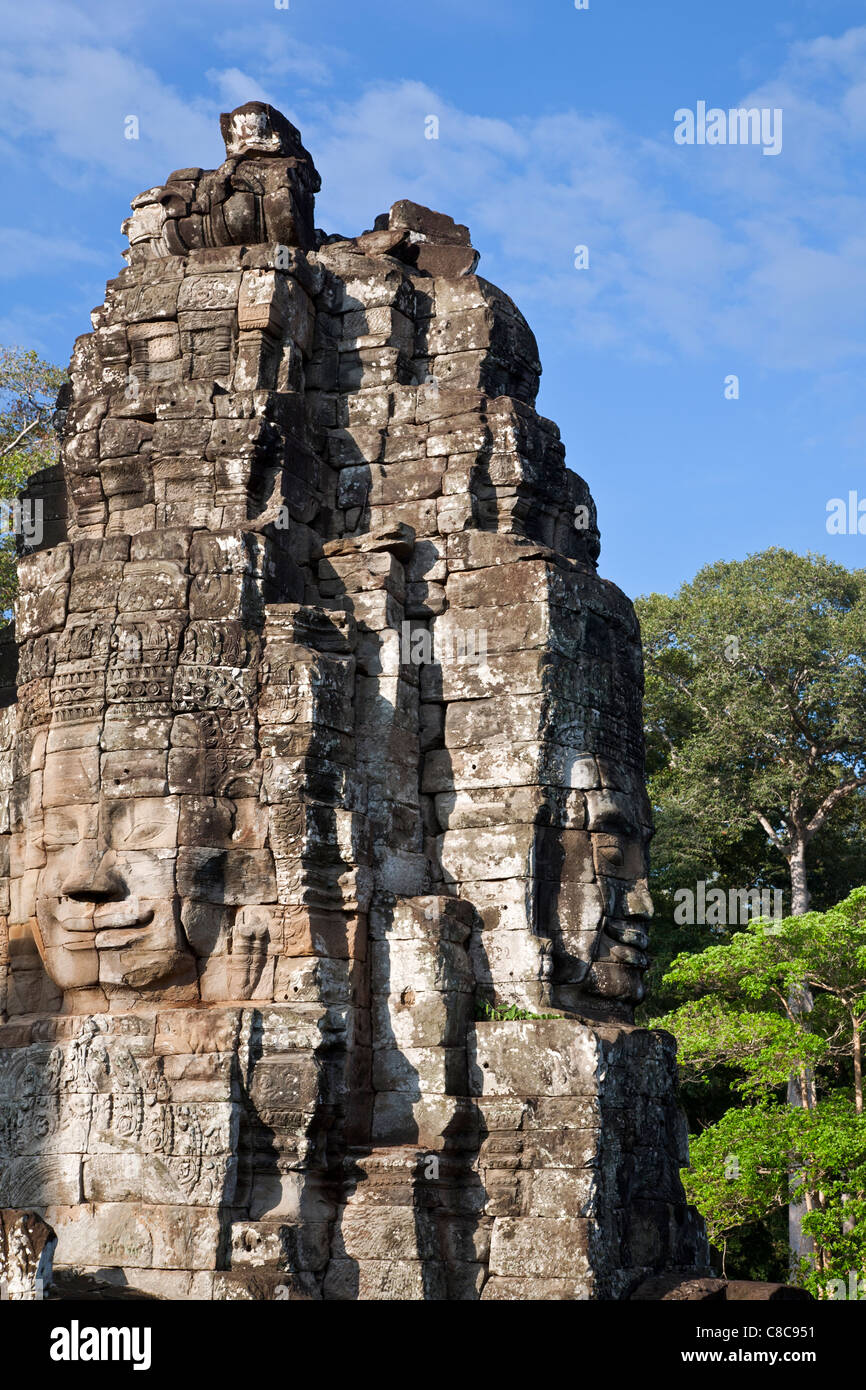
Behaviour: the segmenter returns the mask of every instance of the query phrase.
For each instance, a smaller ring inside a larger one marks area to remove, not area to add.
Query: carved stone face
[[[280,112],[262,102],[251,102],[221,116],[221,130],[229,157],[249,152],[266,155],[291,155],[301,143],[299,133]]]
[[[32,795],[25,835],[28,857],[44,860],[35,877],[36,940],[48,974],[62,990],[102,988],[148,989],[165,982],[188,983],[195,979],[195,964],[180,922],[180,903],[177,887],[177,844],[179,797],[119,798],[104,794],[100,783],[94,802],[38,807]],[[76,758],[48,754],[44,776],[50,788],[63,783],[65,765]]]
[[[154,794],[153,765],[134,766],[134,755],[113,763],[103,753],[101,772],[96,748],[48,753],[43,774],[31,776],[23,831],[12,837],[11,876],[18,915],[29,920],[45,969],[57,986],[89,1009],[121,995],[130,1004],[137,995],[197,1000],[201,989],[210,998],[240,999],[252,997],[267,962],[273,908],[259,900],[276,898],[273,858],[265,846],[268,830],[267,808],[252,797],[202,794]],[[176,716],[173,726],[188,738],[193,716]],[[90,772],[93,776],[87,801],[73,799]],[[207,734],[211,722],[200,716]],[[172,775],[183,775],[182,762]],[[106,732],[95,724],[93,735]]]
[[[25,721],[18,748],[18,794],[9,854],[14,923],[29,925],[46,970],[74,1011],[133,1005],[138,996],[186,1001],[251,997],[267,962],[271,907],[277,900],[274,860],[268,845],[268,808],[260,799],[262,771],[254,713],[257,647],[236,622],[153,623],[119,620],[74,659],[58,663],[49,679],[50,721],[34,728]],[[68,634],[85,630],[80,626],[68,628],[55,646],[66,657]]]
[[[630,604],[618,590],[594,577],[579,576],[572,580],[581,602],[574,605],[574,590],[563,595],[573,608],[556,615],[556,643],[571,659],[559,662],[545,730],[551,740],[545,771],[551,782],[569,790],[550,800],[536,844],[537,874],[540,886],[537,931],[552,940],[553,974],[563,1005],[579,1008],[586,996],[629,1006],[645,997],[644,977],[648,966],[648,926],[653,910],[647,882],[652,816],[644,784],[641,700],[643,683],[639,634]]]
[[[648,966],[648,926],[653,910],[647,879],[647,856],[648,830],[635,824],[635,803],[630,797],[618,792],[587,793],[589,831],[600,899],[601,914],[595,940],[592,944],[586,983],[588,991],[606,998],[617,998],[636,1003],[645,996],[644,976]]]
[[[253,150],[265,152],[279,152],[280,148],[279,136],[271,130],[265,113],[261,111],[251,111],[235,114],[231,120],[230,135],[227,145],[229,154],[238,153],[243,150]]]
[[[647,845],[650,831],[641,822],[640,802],[624,791],[598,789],[571,796],[560,810],[560,825],[547,825],[536,831],[537,935],[550,938],[553,961],[553,979],[561,1005],[578,1007],[581,997],[588,995],[623,1003],[636,1003],[644,997],[643,977],[647,969],[648,923],[653,911],[647,884]],[[572,801],[577,809],[570,813]]]

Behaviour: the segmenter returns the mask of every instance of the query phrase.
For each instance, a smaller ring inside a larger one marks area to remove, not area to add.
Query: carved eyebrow
[[[594,827],[596,833],[601,833],[638,834],[638,828],[623,811],[611,810],[600,815],[599,823]]]

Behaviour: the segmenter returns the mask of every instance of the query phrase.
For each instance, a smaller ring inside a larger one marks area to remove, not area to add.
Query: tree
[[[832,820],[849,813],[853,797],[862,797],[866,777],[866,570],[850,571],[818,555],[801,556],[775,548],[737,562],[720,562],[706,567],[673,598],[656,594],[639,602],[647,660],[647,718],[652,797],[716,855],[759,825],[771,847],[787,862],[793,915],[807,912],[809,905],[808,853],[816,836]],[[809,1107],[809,1071],[790,1079],[789,1103]],[[797,1257],[805,1251],[801,1213],[793,1200],[790,1207],[791,1248]],[[791,996],[791,1008],[808,1014],[812,1002],[807,990]]]
[[[822,557],[772,549],[738,562],[719,562],[703,569],[673,597],[657,594],[638,600],[647,665],[646,714],[651,797],[690,830],[695,842],[720,855],[758,826],[788,867],[793,914],[805,913],[810,903],[808,860],[813,839],[866,788],[866,570],[850,571]]]
[[[0,610],[8,617],[16,589],[16,555],[14,538],[9,523],[11,506],[29,476],[57,462],[58,444],[52,422],[57,394],[67,375],[64,370],[42,360],[35,351],[16,348],[0,348],[0,503],[5,503],[4,527],[0,539]]]
[[[725,1069],[741,1102],[693,1140],[686,1190],[705,1216],[712,1241],[724,1247],[732,1230],[759,1221],[790,1199],[789,1180],[793,1169],[804,1208],[803,1231],[814,1243],[814,1258],[800,1267],[800,1279],[816,1293],[852,1271],[866,1272],[866,1118],[863,1103],[862,1031],[866,1007],[866,888],[858,888],[836,907],[775,922],[755,922],[723,944],[674,959],[665,984],[694,996],[653,1025],[668,1028],[678,1039],[681,1063],[693,1084],[710,1083]],[[794,1111],[786,1104],[785,1091],[791,1074],[800,1078],[803,1105]],[[792,1007],[791,1000],[807,990],[815,1001],[809,1014]]]

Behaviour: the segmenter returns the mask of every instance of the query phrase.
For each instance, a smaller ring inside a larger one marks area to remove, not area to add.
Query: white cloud
[[[102,44],[127,40],[142,24],[143,14],[139,7],[118,5],[115,0],[90,0],[86,6],[67,3],[62,0],[35,0],[29,4],[6,4],[3,11],[3,35],[7,45],[56,47],[61,36],[64,43],[87,43]]]
[[[244,57],[250,65],[255,66],[266,85],[287,78],[300,79],[304,86],[314,87],[327,85],[332,81],[335,67],[346,61],[346,55],[340,50],[324,42],[313,47],[297,39],[286,25],[291,21],[285,11],[274,11],[267,21],[232,27],[218,34],[216,40],[218,47],[236,60]],[[246,97],[239,104],[246,100],[264,98]]]
[[[105,258],[100,251],[74,242],[59,236],[49,236],[23,228],[0,227],[0,279],[11,279],[35,273],[48,277],[54,274],[63,273],[71,263],[102,264]]]
[[[206,77],[217,89],[221,106],[229,110],[252,101],[270,102],[271,98],[267,90],[254,79],[237,67],[233,67],[226,69],[209,69]]]
[[[507,269],[507,286],[531,318],[554,313],[582,344],[654,359],[725,351],[773,368],[816,368],[860,358],[866,349],[861,313],[866,267],[858,233],[866,223],[866,201],[850,178],[846,154],[858,131],[839,109],[839,92],[822,93],[825,78],[853,77],[849,107],[859,109],[866,28],[836,40],[796,46],[778,79],[745,96],[734,92],[730,105],[782,105],[785,112],[783,156],[770,160],[753,148],[675,148],[671,133],[639,140],[614,120],[567,112],[507,124],[461,112],[424,84],[409,82],[372,87],[358,101],[314,110],[302,127],[324,178],[318,221],[350,234],[360,230],[399,197],[415,198],[467,222],[484,254],[481,273]],[[590,246],[590,270],[573,269],[573,247]],[[424,140],[424,119],[438,114],[440,139]]]
[[[41,175],[80,196],[108,181],[130,197],[183,163],[214,167],[224,157],[216,121],[219,111],[253,98],[271,100],[299,125],[324,179],[317,221],[329,229],[356,234],[400,197],[412,198],[467,221],[484,256],[481,269],[513,293],[531,320],[569,325],[574,344],[660,361],[720,352],[773,367],[822,368],[856,363],[866,346],[859,309],[866,286],[866,200],[849,171],[866,135],[866,27],[792,46],[780,72],[750,93],[694,93],[721,105],[772,105],[784,110],[784,152],[771,160],[752,148],[676,148],[669,130],[636,133],[610,117],[567,111],[506,121],[462,110],[422,81],[372,82],[356,99],[340,98],[336,75],[349,58],[335,46],[299,43],[279,13],[241,28],[227,0],[213,0],[210,40],[228,63],[207,68],[197,94],[181,91],[131,53],[153,10],[94,0],[87,9],[48,1],[12,15],[12,44],[0,59],[0,147],[18,151],[19,165],[36,157]],[[36,250],[13,240],[10,263],[50,254],[50,237]],[[575,245],[590,247],[590,270],[573,268]],[[124,118],[139,120],[140,140],[124,139]],[[429,115],[439,119],[439,140],[424,139]],[[156,12],[171,13],[167,0],[155,0]]]
[[[656,180],[665,162],[649,145],[635,146],[628,132],[612,121],[570,112],[515,124],[466,115],[420,83],[402,83],[368,91],[358,103],[340,105],[306,124],[306,136],[323,176],[319,221],[351,233],[362,229],[399,197],[414,198],[467,221],[484,256],[482,274],[507,265],[510,289],[532,316],[547,310],[572,321],[575,340],[652,357],[675,351],[699,352],[707,341],[707,320],[728,279],[748,257],[713,220],[679,209],[662,191]],[[590,247],[590,271],[574,269],[574,247],[580,243]],[[440,140],[424,139],[424,120],[429,113],[440,116]]]
[[[177,167],[178,152],[182,152],[186,163],[218,163],[222,149],[216,122],[217,104],[186,101],[153,71],[114,48],[78,43],[44,46],[35,42],[21,50],[6,50],[0,58],[0,88],[5,96],[0,111],[0,134],[18,145],[29,159],[37,158],[43,176],[68,188],[81,188],[108,177],[123,184],[131,196]],[[139,120],[139,139],[125,139],[125,119],[132,114]]]

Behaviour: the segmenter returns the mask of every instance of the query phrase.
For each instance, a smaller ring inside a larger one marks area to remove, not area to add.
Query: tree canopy
[[[790,1200],[789,1183],[793,1172],[805,1206],[803,1229],[815,1245],[815,1260],[801,1269],[802,1281],[815,1292],[825,1292],[829,1282],[866,1269],[866,1118],[863,1113],[862,1032],[866,1006],[866,888],[859,888],[834,908],[775,921],[754,922],[725,943],[676,957],[664,980],[667,986],[690,997],[652,1025],[668,1028],[678,1040],[680,1062],[691,1084],[708,1085],[723,1070],[740,1102],[691,1140],[691,1168],[685,1176],[687,1191],[706,1219],[711,1240],[723,1248],[732,1231],[761,1220]],[[790,1076],[802,1078],[805,1105],[791,1109],[785,1097]],[[809,990],[815,1005],[807,1014],[792,1007],[791,999]]]
[[[674,596],[654,594],[638,601],[647,664],[646,719],[651,797],[679,829],[681,850],[691,842],[691,859],[720,856],[758,830],[788,865],[794,914],[808,909],[807,852],[816,835],[841,814],[852,815],[849,802],[866,787],[866,571],[848,569],[818,555],[801,556],[775,547],[739,562],[720,562],[706,567]]]

